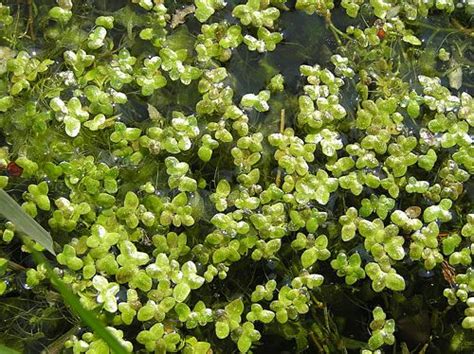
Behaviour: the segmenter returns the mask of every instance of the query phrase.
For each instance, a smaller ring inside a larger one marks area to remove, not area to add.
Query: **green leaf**
[[[17,351],[1,344],[0,345],[0,352],[3,354],[19,354],[21,353]]]
[[[368,342],[369,347],[374,350],[380,347],[384,344],[383,336],[381,332],[379,332],[371,336]]]
[[[58,6],[51,8],[48,14],[52,19],[64,24],[68,22],[72,16],[72,12],[70,10],[66,10]]]
[[[16,228],[30,237],[30,238],[38,243],[51,253],[55,255],[53,247],[53,241],[51,235],[19,206],[17,202],[8,195],[4,190],[0,190],[0,214],[15,224]]]
[[[139,205],[139,200],[137,196],[134,192],[128,191],[125,197],[124,204],[125,208],[130,209],[136,209]]]
[[[416,36],[412,35],[404,35],[402,39],[403,41],[411,44],[414,45],[418,46],[422,44],[422,43]]]
[[[330,194],[326,186],[319,186],[316,191],[314,197],[315,195],[315,198],[320,204],[325,205],[328,203],[330,196]]]
[[[191,310],[186,304],[182,303],[177,303],[175,307],[175,311],[177,314],[181,322],[186,322],[191,313]]]
[[[176,286],[173,290],[173,296],[176,300],[178,302],[183,302],[187,297],[191,291],[191,289],[189,285],[185,283],[181,283],[177,285]]]
[[[5,112],[10,108],[13,106],[14,101],[13,97],[9,96],[5,96],[5,97],[0,98],[0,112]]]
[[[238,341],[238,347],[239,351],[244,353],[248,351],[250,349],[252,342],[250,337],[244,334],[242,334]]]
[[[76,137],[79,133],[80,132],[81,124],[79,120],[71,116],[67,115],[64,117],[65,129],[65,130],[68,136],[72,137]]]
[[[347,225],[342,226],[341,234],[342,240],[346,242],[354,238],[356,230],[357,229],[355,224],[353,223],[351,223]]]
[[[408,115],[412,118],[416,118],[419,116],[420,112],[420,107],[418,103],[414,100],[410,100],[410,101],[407,107],[407,111]]]
[[[216,188],[216,193],[220,195],[226,196],[230,194],[231,188],[231,187],[228,181],[223,179],[224,180],[219,181],[219,182]]]
[[[405,290],[405,281],[403,277],[395,273],[388,273],[385,279],[386,287],[394,291],[401,291]]]
[[[317,260],[317,252],[316,248],[313,247],[309,249],[305,251],[304,251],[301,257],[301,261],[304,268],[307,268],[314,264]]]
[[[215,327],[216,332],[216,336],[220,339],[224,339],[225,338],[229,335],[229,331],[230,331],[228,323],[225,321],[217,321]]]
[[[112,29],[113,27],[114,21],[114,17],[110,16],[98,16],[100,17],[96,18],[95,23],[97,26],[102,26],[106,28],[107,29]]]
[[[206,354],[210,352],[211,344],[207,342],[197,342],[193,347],[194,353],[199,354]]]
[[[233,317],[236,316],[240,316],[242,313],[244,309],[244,305],[242,299],[240,298],[238,298],[229,303],[225,308],[229,315]]]

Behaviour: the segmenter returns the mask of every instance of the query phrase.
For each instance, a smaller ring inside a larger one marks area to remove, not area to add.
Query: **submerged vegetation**
[[[308,0],[190,1],[146,0],[12,0],[0,3],[0,189],[0,334],[0,351],[15,350],[26,353],[184,352],[197,354],[243,352],[398,353],[472,353],[474,349],[474,182],[474,102],[472,98],[474,67],[474,4],[470,1],[436,0]]]

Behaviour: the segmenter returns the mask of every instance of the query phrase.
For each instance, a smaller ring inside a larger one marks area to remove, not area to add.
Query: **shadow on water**
[[[295,94],[298,90],[298,84],[300,80],[299,66],[303,64],[313,65],[327,63],[336,47],[332,34],[326,27],[324,20],[317,16],[311,16],[301,12],[282,12],[280,19],[280,25],[284,38],[275,51],[264,54],[249,51],[245,46],[240,46],[234,53],[230,61],[226,66],[235,78],[235,90],[237,95],[242,95],[251,92],[257,92],[263,88],[273,75],[280,73],[285,76],[285,84],[290,93]]]
[[[285,77],[287,88],[292,93],[296,93],[300,75],[299,70],[300,65],[306,64],[310,65],[327,63],[337,45],[332,34],[326,27],[324,19],[318,16],[314,16],[308,15],[303,12],[284,12],[281,16],[281,24],[283,30],[284,40],[277,48],[274,52],[268,53],[267,58],[268,62],[280,71]]]

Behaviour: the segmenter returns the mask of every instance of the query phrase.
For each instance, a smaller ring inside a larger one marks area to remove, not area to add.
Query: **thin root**
[[[285,109],[282,109],[280,113],[280,119],[279,130],[282,135],[285,129]],[[277,187],[280,187],[281,183],[281,170],[279,167],[278,169],[275,182],[275,183]]]

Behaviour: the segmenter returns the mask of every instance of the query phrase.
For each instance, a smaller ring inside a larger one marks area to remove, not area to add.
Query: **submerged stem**
[[[282,135],[285,129],[285,109],[282,109],[280,112],[279,131]],[[277,187],[280,187],[281,183],[281,170],[279,167],[278,169],[275,182],[275,183]]]
[[[40,353],[44,354],[48,353],[49,354],[56,354],[61,352],[61,351],[64,347],[64,343],[73,335],[77,333],[80,327],[76,325],[76,326],[73,327],[67,332],[58,338],[44,350]]]
[[[28,28],[30,35],[31,38],[34,42],[36,39],[36,37],[34,29],[33,8],[33,0],[27,0],[28,12],[27,28]]]
[[[10,270],[17,271],[23,271],[27,269],[23,266],[10,260],[8,262],[8,267]]]

